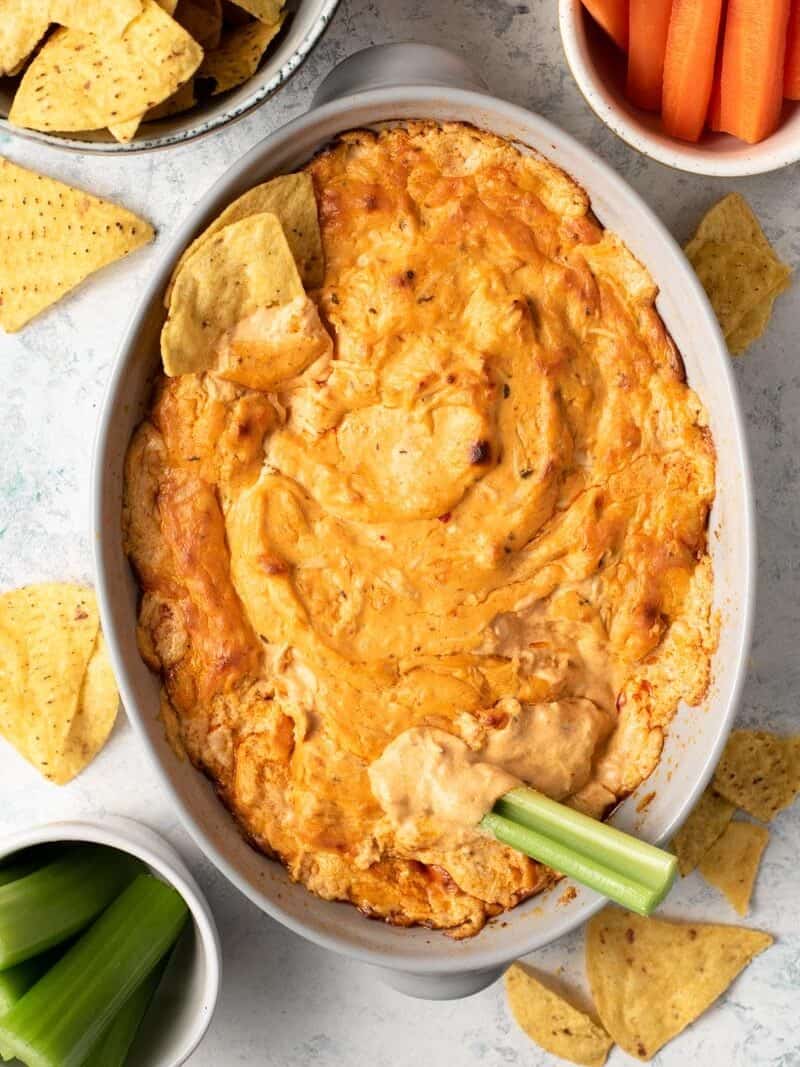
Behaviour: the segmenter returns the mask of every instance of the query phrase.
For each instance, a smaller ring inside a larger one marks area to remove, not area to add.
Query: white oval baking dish
[[[684,356],[689,381],[706,404],[718,453],[718,492],[711,519],[710,543],[716,575],[716,600],[723,622],[712,687],[702,709],[679,709],[657,771],[615,813],[613,822],[655,843],[667,840],[682,822],[710,776],[731,725],[743,679],[753,614],[755,541],[752,495],[744,429],[728,354],[709,303],[680,248],[640,197],[598,157],[541,117],[480,92],[480,82],[456,56],[428,46],[396,45],[371,49],[350,58],[331,74],[319,91],[313,108],[257,145],[214,186],[179,229],[144,294],[125,337],[107,393],[96,448],[93,493],[96,577],[104,627],[128,716],[157,766],[161,779],[196,842],[233,883],[269,915],[318,944],[381,968],[387,981],[412,995],[436,998],[465,996],[492,982],[511,960],[551,941],[585,921],[604,901],[581,887],[569,903],[561,903],[564,885],[509,912],[475,938],[458,943],[423,929],[406,930],[368,921],[348,904],[324,902],[290,881],[284,869],[247,846],[206,778],[171,753],[158,720],[158,681],[143,663],[136,647],[136,586],[121,546],[120,520],[123,462],[130,436],[141,416],[158,363],[163,291],[179,253],[235,196],[269,176],[297,168],[341,131],[410,117],[467,121],[543,153],[586,187],[599,220],[619,234],[650,270],[661,287],[658,308]],[[655,795],[637,814],[643,795]]]

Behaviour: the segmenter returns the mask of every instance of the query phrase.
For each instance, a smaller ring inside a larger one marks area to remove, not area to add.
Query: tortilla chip
[[[144,121],[156,121],[182,112],[192,107],[196,102],[193,79],[182,86],[169,98],[149,111],[144,117]]]
[[[95,757],[104,746],[116,721],[119,705],[119,694],[102,632],[98,631],[94,647],[83,679],[76,711],[58,761],[59,776],[50,776],[58,784],[64,784],[81,772]]]
[[[269,25],[273,25],[280,19],[285,0],[233,0],[236,5],[260,21]]]
[[[58,300],[96,270],[126,255],[152,239],[154,232],[151,226],[129,211],[79,190],[22,168],[0,157],[0,327],[14,333],[36,315]]]
[[[533,1041],[545,1050],[570,1062],[591,1067],[603,1067],[613,1043],[606,1032],[590,1017],[538,981],[527,968],[515,962],[505,974],[505,983],[509,1006],[517,1023]]]
[[[800,783],[800,734],[784,738],[785,754],[789,762],[791,773],[796,780]]]
[[[204,48],[218,46],[221,30],[221,0],[185,0],[179,5],[171,0],[158,0],[160,6],[170,14],[175,14],[176,21]],[[109,126],[109,131],[119,143],[129,143],[134,137],[142,121],[168,117],[186,110],[195,105],[196,100],[191,79],[178,88],[174,93],[145,112],[123,122]]]
[[[774,941],[769,934],[741,927],[695,923],[676,923],[640,917],[610,905],[587,923],[586,960],[591,992],[602,1023],[615,1042],[631,1055],[645,1061],[701,1015],[725,990],[751,960]]]
[[[119,143],[129,143],[135,135],[140,125],[143,120],[144,116],[137,115],[133,118],[120,123],[109,126],[109,131]]]
[[[705,791],[682,827],[676,834],[672,843],[678,858],[678,865],[681,876],[685,876],[694,870],[711,847],[725,831],[733,816],[735,806],[708,787]]]
[[[168,316],[161,335],[161,349],[165,372],[170,375],[199,372],[214,366],[217,348],[227,332],[258,309],[287,303],[304,293],[302,283],[278,218],[274,214],[262,213],[238,221],[225,227],[204,243],[178,273],[173,287]]]
[[[735,730],[731,735],[716,770],[712,784],[714,789],[732,803],[762,822],[769,822],[777,813],[790,805],[800,790],[800,774],[794,754],[794,745],[797,738],[782,738],[768,732],[749,730]]]
[[[143,0],[144,9],[118,39],[107,39],[77,30],[59,29],[47,41],[25,73],[12,103],[9,120],[18,125],[39,130],[64,132],[99,129],[116,125],[139,116],[174,93],[196,70],[202,59],[202,48],[153,0]]]
[[[722,892],[739,915],[747,915],[749,904],[762,855],[769,838],[769,832],[765,827],[749,822],[733,821],[698,865],[700,872],[707,882]]]
[[[332,340],[321,320],[315,305],[306,295],[273,307],[261,307],[235,324],[217,344],[215,361],[209,369],[217,376],[254,390],[270,392],[281,382],[294,378],[319,359],[330,358],[333,352]]]
[[[216,49],[220,43],[222,28],[222,11],[221,0],[180,0],[174,14],[176,21],[206,50]]]
[[[269,44],[277,34],[282,23],[282,19],[273,24],[255,22],[223,33],[219,48],[208,53],[205,57],[198,72],[198,77],[210,79],[215,83],[211,95],[217,95],[236,87],[248,80],[256,71]]]
[[[749,205],[739,194],[732,193],[722,199],[703,218],[694,237],[686,246],[685,251],[708,295],[732,353],[739,354],[766,329],[775,299],[789,286],[790,268],[781,262],[770,245]]]
[[[178,13],[177,20],[198,42],[203,48],[216,47],[219,43],[222,25],[222,13],[221,0],[195,0],[187,4],[192,10],[188,17],[188,22]],[[147,111],[140,121],[146,122],[155,121],[170,117],[188,110],[196,105],[197,101],[194,89],[194,81],[191,77],[170,96]],[[209,21],[205,22],[206,39],[202,39],[197,33],[202,32],[202,26],[189,25],[197,11],[208,20],[219,20],[215,30]],[[159,0],[160,5],[170,14],[175,14],[178,0]],[[111,132],[119,139],[131,139],[118,136],[113,128]],[[124,134],[129,131],[124,128],[120,131]]]
[[[106,38],[119,38],[127,27],[143,11],[143,0],[92,0],[91,4],[83,0],[49,0],[51,20],[63,26]]]
[[[17,72],[34,50],[50,25],[49,8],[49,0],[5,0],[2,6],[2,15],[0,19],[0,76],[13,74]]]
[[[247,24],[251,21],[251,16],[242,8],[238,6],[231,0],[222,0],[223,14],[223,25],[230,27],[239,26]]]
[[[14,590],[0,596],[0,733],[45,777],[60,784],[70,779],[77,771],[69,754],[71,729],[76,717],[84,678],[99,630],[99,618],[93,590],[69,584],[48,583]]]
[[[311,176],[302,172],[278,177],[251,189],[227,206],[208,228],[187,247],[176,266],[165,295],[165,306],[169,305],[173,285],[178,272],[186,261],[209,239],[227,225],[258,213],[267,212],[276,215],[280,222],[306,288],[316,288],[322,285],[324,277],[324,262],[316,199]]]
[[[729,193],[709,209],[699,223],[693,240],[724,242],[739,239],[757,246],[767,251],[771,251],[771,246],[764,233],[757,218],[747,202],[739,193]]]
[[[791,286],[790,276],[786,275],[763,299],[742,318],[738,325],[726,338],[728,347],[731,353],[735,355],[742,354],[750,344],[759,338],[765,332],[770,320],[775,300]]]

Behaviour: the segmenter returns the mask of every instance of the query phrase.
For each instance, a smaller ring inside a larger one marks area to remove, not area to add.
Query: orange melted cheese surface
[[[325,285],[311,295],[332,345],[320,344],[309,367],[263,390],[205,374],[163,380],[129,451],[124,519],[127,546],[143,588],[139,638],[143,656],[164,678],[164,720],[176,740],[211,778],[248,837],[314,892],[399,924],[425,923],[463,937],[553,880],[550,871],[460,822],[452,795],[438,807],[417,781],[439,751],[454,759],[452,781],[526,782],[597,816],[651,773],[678,701],[697,702],[705,692],[714,640],[706,530],[714,489],[714,452],[701,404],[685,383],[681,362],[654,307],[654,282],[621,242],[593,219],[584,191],[549,163],[471,127],[419,123],[375,133],[353,131],[311,163],[326,259]]]

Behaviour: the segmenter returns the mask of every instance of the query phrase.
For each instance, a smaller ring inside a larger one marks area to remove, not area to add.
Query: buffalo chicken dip
[[[209,777],[250,841],[321,898],[350,901],[367,914],[400,925],[426,924],[462,938],[555,880],[555,874],[476,828],[499,795],[522,782],[599,818],[652,773],[678,702],[697,703],[706,690],[715,638],[706,522],[714,494],[715,456],[702,404],[686,383],[680,358],[655,308],[656,286],[618,237],[597,223],[583,189],[547,161],[485,132],[461,124],[418,123],[346,134],[304,169],[317,208],[324,264],[312,280],[302,262],[269,305],[262,296],[239,314],[241,289],[250,285],[262,245],[248,241],[246,262],[226,287],[217,272],[210,287],[196,283],[204,248],[183,257],[173,286],[166,334],[204,369],[161,377],[127,456],[124,519],[126,545],[141,587],[139,638],[142,656],[163,681],[163,719],[170,736]],[[203,302],[231,298],[216,333]],[[282,202],[273,209],[292,249],[298,238]],[[179,327],[177,298],[188,300],[195,333]],[[222,250],[227,231],[257,223],[233,220],[210,237]]]

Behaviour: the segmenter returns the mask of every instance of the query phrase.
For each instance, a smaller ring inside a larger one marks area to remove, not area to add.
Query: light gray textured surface
[[[703,209],[732,187],[747,195],[786,262],[800,264],[799,169],[734,182],[683,175],[638,157],[597,122],[576,90],[562,60],[554,0],[485,3],[474,0],[344,0],[325,41],[286,90],[256,114],[211,139],[162,154],[115,160],[70,156],[5,138],[0,151],[11,159],[122,202],[151,220],[161,235],[154,245],[102,273],[14,338],[0,335],[0,589],[47,578],[89,579],[88,484],[95,419],[117,344],[143,283],[174,226],[227,166],[265,133],[305,109],[316,84],[337,60],[370,43],[413,39],[450,46],[474,63],[495,93],[545,114],[612,162],[651,203],[680,240],[687,236]],[[410,1001],[380,985],[369,971],[316,949],[261,915],[205,862],[176,822],[125,722],[120,722],[106,751],[88,771],[65,790],[44,783],[4,745],[0,750],[0,831],[39,821],[88,813],[120,812],[159,828],[183,852],[210,898],[225,946],[223,995],[209,1037],[191,1062],[194,1067],[232,1067],[237,1064],[289,1067],[411,1067],[421,1063],[475,1067],[556,1062],[527,1041],[508,1018],[500,985],[464,1002],[440,1005]],[[800,287],[780,298],[770,332],[735,366],[749,428],[759,515],[760,583],[755,640],[739,721],[784,730],[798,729],[796,702],[800,686],[800,366],[797,349],[800,320]],[[654,1060],[661,1067],[720,1064],[730,1067],[793,1067],[800,1064],[800,934],[797,921],[800,808],[776,819],[749,922],[775,934],[778,942],[743,975],[726,998]],[[678,886],[667,912],[734,923],[735,914],[694,875]],[[530,962],[577,983],[582,969],[582,940],[578,935],[554,945]],[[616,1050],[609,1061],[620,1066],[627,1058]]]

